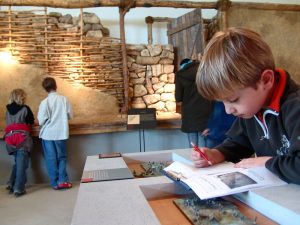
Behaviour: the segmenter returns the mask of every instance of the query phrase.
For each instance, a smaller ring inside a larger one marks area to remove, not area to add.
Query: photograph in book
[[[200,199],[205,199],[229,195],[246,191],[253,189],[267,187],[284,185],[288,183],[283,181],[264,167],[258,167],[246,169],[240,168],[235,168],[233,163],[227,162],[203,168],[197,168],[192,165],[177,161],[176,161],[164,169],[164,174],[173,180],[182,183],[192,189]]]
[[[239,172],[231,172],[233,173],[229,173],[218,175],[217,177],[226,185],[231,189],[237,188],[240,187],[247,186],[245,185],[257,184],[257,182],[244,174]]]

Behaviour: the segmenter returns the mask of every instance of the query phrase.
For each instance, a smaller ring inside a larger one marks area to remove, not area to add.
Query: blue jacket
[[[224,105],[222,102],[216,101],[214,104],[212,113],[211,114],[208,122],[208,126],[209,132],[207,136],[208,138],[213,140],[214,142],[219,144],[223,142],[226,138],[226,132],[229,130],[233,123],[236,118],[235,116],[226,113]]]

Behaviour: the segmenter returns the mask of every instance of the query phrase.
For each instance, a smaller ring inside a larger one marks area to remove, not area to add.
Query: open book
[[[197,168],[191,165],[177,161],[176,161],[164,169],[165,174],[173,180],[181,182],[185,185],[189,186],[198,196],[201,199],[205,199],[229,195],[246,191],[256,188],[285,185],[287,183],[283,181],[264,167],[258,167],[246,169],[240,168],[235,168],[233,163],[227,162],[203,168]]]

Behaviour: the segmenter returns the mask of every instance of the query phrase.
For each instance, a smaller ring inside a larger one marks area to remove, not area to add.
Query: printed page
[[[197,195],[200,199],[206,199],[221,196],[223,196],[230,191],[230,188],[224,183],[219,179],[215,179],[214,177],[207,175],[202,175],[200,176],[195,178],[185,179],[181,179],[181,181],[187,184]]]
[[[199,168],[179,162],[174,162],[169,166],[165,168],[165,171],[169,172],[173,178],[176,177],[176,179],[181,181],[188,185],[199,197],[199,198],[204,199],[222,196],[243,192],[251,189],[263,187],[276,186],[287,184],[280,179],[274,174],[269,171],[264,167],[259,167],[248,169],[238,168],[234,168],[234,164],[227,162],[204,168]]]
[[[273,186],[278,186],[286,184],[285,182],[280,179],[275,175],[269,171],[264,167],[258,167],[250,169],[235,168],[230,171],[218,173],[214,173],[203,175],[203,174],[191,177],[187,179],[184,178],[180,180],[187,184],[201,199],[205,199],[215,197],[223,196],[246,191],[257,188]]]
[[[166,171],[169,171],[177,173],[182,174],[182,176],[189,178],[190,177],[194,177],[203,174],[212,174],[226,171],[230,171],[235,170],[234,165],[234,164],[230,162],[226,162],[219,164],[207,167],[201,168],[196,168],[195,166],[181,162],[177,161],[176,161],[167,167],[163,169]]]
[[[242,170],[243,173],[251,178],[256,181],[259,185],[268,186],[278,186],[286,184],[288,184],[282,180],[276,175],[264,167],[256,167],[254,168],[246,169]]]

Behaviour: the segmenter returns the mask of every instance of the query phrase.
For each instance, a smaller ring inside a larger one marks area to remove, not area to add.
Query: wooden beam
[[[172,20],[172,18],[166,17],[153,17],[149,16],[145,18],[145,22],[147,23],[148,39],[148,44],[151,45],[152,45],[153,41],[152,30],[152,24],[155,22],[171,22]]]
[[[145,22],[147,23],[162,22],[170,22],[175,18],[165,17],[153,17],[149,16],[145,18]]]
[[[42,6],[60,8],[78,8],[101,7],[123,7],[127,5],[132,1],[128,0],[63,0],[65,1],[59,0],[53,0],[49,1],[39,0],[0,0],[0,5],[3,6]],[[134,7],[161,7],[184,8],[198,8],[209,9],[216,8],[217,2],[197,2],[187,1],[157,0],[136,0]]]

